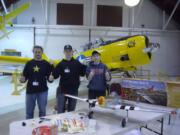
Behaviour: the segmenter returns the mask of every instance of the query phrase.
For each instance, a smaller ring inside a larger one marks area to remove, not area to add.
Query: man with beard
[[[25,83],[27,80],[26,99],[26,119],[30,119],[34,117],[34,111],[36,103],[37,100],[37,102],[39,110],[39,117],[45,116],[46,114],[46,109],[48,92],[47,81],[51,82],[53,81],[51,75],[53,69],[53,65],[42,59],[43,49],[41,46],[34,46],[33,50],[34,58],[26,63],[25,67],[24,68],[23,73],[20,79],[21,84],[22,83]]]

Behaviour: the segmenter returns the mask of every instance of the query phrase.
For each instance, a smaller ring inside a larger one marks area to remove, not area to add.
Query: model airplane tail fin
[[[29,2],[27,3],[26,3],[17,8],[13,11],[9,13],[6,15],[5,16],[5,20],[9,21],[10,20],[14,18],[21,13],[30,7],[31,3]]]

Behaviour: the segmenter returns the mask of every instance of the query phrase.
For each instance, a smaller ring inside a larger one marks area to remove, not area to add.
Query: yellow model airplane
[[[11,21],[12,21],[12,19],[16,18],[17,14],[18,15],[30,7],[30,2],[28,3],[26,3],[22,5],[13,11],[5,14],[5,15],[0,16],[0,31],[4,32],[3,33],[2,37],[1,35],[0,38],[1,39],[8,36],[11,32],[12,34],[12,31],[8,32],[6,29],[6,26],[5,25],[7,24],[12,27],[13,27],[13,25]]]
[[[159,47],[159,44],[155,44],[149,43],[149,39],[146,36],[142,35],[138,35],[134,36],[124,37],[123,38],[115,40],[103,41],[102,40],[99,42],[88,44],[84,47],[85,51],[81,53],[81,55],[77,57],[80,61],[85,59],[86,61],[90,61],[91,59],[91,54],[93,50],[97,50],[101,55],[101,61],[107,65],[107,66],[110,70],[114,70],[118,69],[122,71],[136,70],[137,67],[140,66],[147,64],[151,62],[151,52],[152,52],[157,48]]]
[[[146,36],[140,35],[135,35],[137,36],[132,36],[126,37],[119,39],[116,40],[103,42],[99,44],[95,48],[93,44],[91,44],[91,48],[86,48],[86,50],[73,56],[81,62],[84,61],[87,63],[92,60],[91,59],[91,54],[93,50],[97,50],[101,55],[101,61],[106,64],[109,69],[112,70],[118,70],[116,69],[123,71],[136,70],[137,67],[140,66],[147,64],[151,62],[151,53],[154,48],[157,48],[158,45],[150,44],[148,39]],[[16,66],[14,65],[20,65],[24,64],[32,58],[26,58],[14,56],[0,56],[0,66],[3,64]],[[60,61],[61,60],[54,60],[54,65],[56,66]],[[44,53],[43,58],[44,59],[48,61],[50,61],[49,60]]]

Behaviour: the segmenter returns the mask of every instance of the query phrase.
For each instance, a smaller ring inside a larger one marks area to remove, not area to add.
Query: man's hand
[[[54,76],[52,75],[52,71],[49,77],[49,81],[51,82],[54,81]]]
[[[110,78],[110,74],[106,69],[105,76],[107,81],[110,81],[111,77]]]
[[[26,80],[24,76],[21,76],[19,80],[22,84],[23,83],[27,81]]]
[[[51,58],[49,62],[51,64],[49,65],[54,65],[54,62]]]
[[[90,75],[89,73],[88,80],[90,81],[93,77],[95,74],[94,70],[91,70]]]

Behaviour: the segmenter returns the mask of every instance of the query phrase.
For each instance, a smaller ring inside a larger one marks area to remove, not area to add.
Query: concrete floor
[[[24,120],[25,118],[24,100],[25,92],[22,92],[21,96],[17,96],[15,97],[10,95],[10,94],[12,91],[12,85],[9,85],[10,79],[9,77],[1,77],[0,80],[0,135],[9,135],[9,124],[14,121]],[[164,135],[180,135],[179,131],[180,123],[180,114],[177,115],[172,117],[170,126],[169,124],[168,126],[168,117],[165,118],[164,127]],[[49,95],[49,100],[47,110],[47,114],[49,114],[49,115],[53,113],[53,109],[55,104],[55,100],[53,98],[55,97],[55,93],[58,82],[54,82],[56,83],[50,84]],[[157,122],[153,123],[150,123],[147,125],[153,128],[158,130],[160,128],[160,124]],[[83,83],[83,84],[80,88],[80,90],[83,95],[87,92],[87,88],[85,83]],[[141,133],[144,135],[156,135],[156,134],[145,129],[144,130],[143,128]],[[87,107],[87,105],[86,103],[78,102],[77,107],[77,109],[81,109],[82,108]],[[38,113],[38,112],[36,107],[35,116],[36,118]]]
[[[0,135],[9,135],[9,124],[14,121],[24,120],[25,118],[25,109],[23,108],[21,109],[19,109],[15,111],[11,112],[1,115],[0,116]],[[52,107],[54,104],[54,100],[51,100],[48,104],[47,114],[48,113],[52,113],[51,110],[52,112]],[[35,117],[39,116],[38,115],[38,112],[36,107],[35,113]]]

